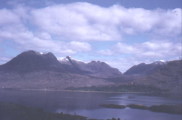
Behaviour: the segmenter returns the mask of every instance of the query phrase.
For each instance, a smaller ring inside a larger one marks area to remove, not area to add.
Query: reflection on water
[[[134,94],[104,93],[72,92],[50,91],[35,91],[7,90],[1,89],[0,92],[0,101],[2,101],[11,102],[33,107],[38,107],[48,111],[55,112],[63,112],[73,114],[77,114],[89,117],[90,118],[96,118],[105,119],[115,117],[121,118],[124,120],[180,120],[182,119],[182,115],[177,115],[162,113],[158,113],[145,110],[132,109],[128,108],[122,109],[109,109],[100,107],[101,104],[119,104],[123,105],[132,104],[141,104],[151,106],[149,105],[171,104],[178,104],[182,103],[181,100],[177,99],[167,98],[165,97],[147,96],[139,94]]]
[[[138,94],[124,94],[120,95],[112,97],[109,99],[108,100],[113,102],[117,102],[117,104],[125,105],[132,104],[142,104],[148,106],[154,105],[169,104],[178,104],[182,103],[182,102],[179,98],[178,100],[173,98],[174,99],[170,98],[162,97],[150,96],[146,96]]]

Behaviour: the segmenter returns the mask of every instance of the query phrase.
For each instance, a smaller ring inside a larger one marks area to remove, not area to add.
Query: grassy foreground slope
[[[41,109],[28,107],[21,105],[12,103],[0,102],[0,120],[99,120],[97,119],[89,119],[86,117],[77,115],[73,115],[61,113],[55,113],[47,112]],[[106,119],[109,120],[122,120],[119,118],[113,118],[111,119]]]
[[[70,115],[61,113],[59,114],[55,113],[51,113],[43,111],[44,110],[34,108],[26,107],[21,105],[9,103],[0,102],[0,120],[87,120],[87,118],[82,116],[74,115]]]

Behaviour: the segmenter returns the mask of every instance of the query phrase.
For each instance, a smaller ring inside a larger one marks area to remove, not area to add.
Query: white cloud
[[[120,71],[124,72],[134,65],[136,65],[142,63],[151,63],[155,61],[165,60],[166,61],[175,60],[181,58],[181,49],[182,51],[181,44],[179,43],[174,43],[167,41],[157,42],[159,41],[149,41],[151,42],[146,42],[139,44],[132,45],[128,45],[121,43],[119,43],[111,48],[112,49],[107,49],[106,51],[102,50],[103,51],[99,54],[110,55],[110,60],[106,61],[112,66],[120,69]],[[121,48],[118,48],[119,47]],[[107,54],[108,53],[110,54]]]
[[[109,7],[103,7],[88,3],[84,2],[79,3],[65,4],[54,5],[43,8],[30,8],[26,6],[19,6],[13,9],[0,9],[0,40],[1,44],[6,41],[12,42],[17,49],[23,50],[32,49],[40,51],[50,51],[60,55],[61,54],[67,54],[65,55],[80,53],[85,52],[89,52],[95,54],[92,47],[97,45],[95,41],[99,41],[103,42],[108,41],[118,42],[111,49],[102,47],[98,50],[100,50],[97,55],[103,54],[112,56],[113,55],[117,56],[121,55],[129,57],[122,60],[121,61],[125,62],[133,56],[132,61],[136,60],[138,63],[142,59],[153,59],[151,58],[164,59],[173,58],[179,55],[181,50],[181,46],[179,42],[172,39],[175,38],[175,39],[181,35],[181,18],[182,10],[179,8],[168,10],[157,9],[155,10],[148,10],[140,8],[126,8],[122,6],[118,5],[114,5]],[[142,34],[147,33],[151,37],[158,36],[160,39],[156,40],[152,40],[141,43],[125,44],[126,43],[123,38],[127,35],[134,35]],[[169,40],[162,40],[167,38]],[[119,60],[115,62],[119,63]],[[127,63],[126,66],[130,66]],[[92,45],[90,44],[92,41]]]
[[[112,50],[108,49],[104,50],[100,50],[96,53],[103,55],[107,55],[110,56],[114,54]]]
[[[116,50],[120,53],[132,53],[137,52],[137,48],[134,47],[130,45],[124,44],[120,42],[118,43],[114,46],[115,51]]]
[[[90,40],[106,40],[120,39],[120,35],[117,32],[116,28],[110,25],[110,23],[107,24],[101,23],[104,22],[99,20],[105,20],[104,15],[104,10],[100,7],[95,6],[90,4],[82,3],[80,8],[80,4],[63,5],[59,5],[45,8],[41,9],[36,9],[32,11],[32,19],[37,26],[41,28],[41,30],[44,30],[54,35],[58,35],[61,39],[72,40]],[[102,15],[98,19],[97,16],[100,16],[95,13],[95,11],[99,12],[103,12],[99,14]],[[87,8],[87,11],[86,11],[85,7],[89,6],[90,10]],[[89,12],[88,13],[84,13],[87,12]],[[89,14],[90,16],[87,15]]]
[[[147,57],[156,57],[163,58],[172,57],[176,57],[180,55],[181,48],[181,44],[179,43],[174,43],[171,41],[152,41],[150,42],[145,42],[141,45],[141,49],[142,49],[140,54]]]
[[[67,47],[71,47],[73,50],[78,51],[90,51],[91,49],[91,45],[85,42],[72,41],[68,44],[71,44]]]
[[[9,28],[7,33],[2,33],[9,35],[9,31],[13,29],[17,30],[21,29],[26,29],[34,34],[37,34],[34,32],[47,33],[52,36],[56,36],[61,40],[76,41],[74,40],[85,41],[109,41],[122,40],[123,34],[136,34],[142,32],[148,32],[157,34],[160,36],[166,36],[170,35],[173,36],[181,34],[181,9],[177,8],[172,10],[159,10],[161,9],[153,10],[148,10],[140,8],[125,8],[121,6],[117,5],[112,6],[107,8],[87,3],[74,3],[66,5],[62,4],[49,6],[45,8],[33,9],[22,7],[21,6],[15,9],[0,9],[0,25]],[[2,26],[1,31],[5,31]]]
[[[180,55],[181,49],[181,44],[179,43],[174,43],[170,41],[164,40],[166,41],[159,40],[161,41],[149,41],[142,43],[135,44],[133,45],[125,44],[120,42],[115,45],[110,49],[102,50],[98,52],[98,53],[106,55],[121,55],[119,54],[127,55],[131,56],[140,57],[144,59],[146,59],[146,57],[151,58],[165,58],[165,59],[169,57],[176,57]]]
[[[7,9],[1,9],[0,12],[0,17],[1,15],[0,20],[0,25],[6,25],[10,23],[12,24],[17,23],[21,22],[20,21],[19,17],[11,11]]]
[[[53,39],[51,33],[49,33],[41,31],[33,30],[38,28],[33,28],[36,26],[34,26],[30,23],[30,16],[28,16],[28,10],[23,7],[18,8],[13,10],[4,9],[0,10],[0,41],[2,45],[3,43],[3,42],[8,40],[9,41],[16,42],[15,47],[21,50],[34,49],[34,50],[47,51],[51,51],[58,54],[74,54],[78,52],[90,51],[91,50],[91,46],[90,44],[85,42],[71,41],[63,42],[65,41],[55,40]],[[29,28],[30,26],[31,28],[31,29]],[[26,11],[21,11],[24,10]],[[27,11],[27,15],[26,13]]]
[[[117,40],[121,40],[123,34],[134,34],[142,32],[148,32],[157,34],[163,36],[169,35],[169,34],[173,35],[180,34],[181,30],[181,9],[167,10],[159,10],[161,9],[153,10],[148,10],[140,8],[125,8],[121,6],[116,5],[106,8],[91,4],[87,3],[72,3],[74,4],[52,6],[44,8],[39,9],[35,9],[31,12],[32,14],[32,19],[35,24],[42,29],[52,34],[60,36],[60,38],[68,40],[72,40],[93,41],[95,40],[100,41]]]
[[[118,68],[123,72],[125,71],[134,65],[136,65],[142,63],[142,62],[147,63],[151,63],[155,61],[163,60],[167,61],[174,60],[181,58],[181,53],[182,49],[180,41],[176,43],[172,41],[166,40],[150,40],[152,41],[148,41],[141,43],[136,43],[132,45],[130,44],[122,43],[120,42],[114,45],[109,49],[102,50],[98,51],[98,54],[107,56],[110,58],[106,61],[112,66]]]

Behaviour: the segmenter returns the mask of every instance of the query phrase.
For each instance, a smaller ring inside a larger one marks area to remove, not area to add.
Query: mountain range
[[[57,59],[53,54],[49,52],[49,53],[42,54],[38,52],[30,50],[31,51],[26,51],[18,55],[8,62],[2,65],[0,65],[0,87],[3,88],[16,88],[43,89],[64,89],[68,87],[98,86],[109,85],[114,83],[111,82],[104,79],[107,78],[113,77],[117,76],[120,76],[121,74],[118,69],[111,67],[107,64],[103,62],[97,61],[92,61],[88,63],[86,63],[74,60],[67,56],[64,60],[57,60]]]
[[[107,63],[99,61],[92,61],[87,63],[80,61],[74,59],[68,56],[62,59],[63,60],[58,60],[51,52],[43,54],[32,50],[26,51],[18,55],[12,59],[8,62],[0,66],[0,88],[10,88],[33,89],[49,89],[60,90],[72,87],[89,87],[94,86],[98,87],[107,86],[116,86],[124,84],[147,85],[154,86],[172,93],[177,93],[182,90],[181,86],[182,84],[182,60],[177,60],[165,62],[158,61],[153,63],[149,64],[142,63],[134,66],[129,69],[124,73],[122,73],[116,68],[111,67]]]
[[[27,51],[20,54],[5,64],[0,66],[0,71],[8,72],[23,73],[33,72],[38,71],[36,72],[44,70],[45,71],[51,71],[65,73],[71,73],[86,74],[91,76],[106,77],[116,77],[121,75],[121,73],[118,69],[114,68],[103,62],[97,61],[92,61],[88,63],[86,63],[79,61],[75,60],[68,56],[62,60],[57,60],[57,59],[53,54],[49,52],[49,53],[42,54],[38,52],[30,50],[31,51]]]

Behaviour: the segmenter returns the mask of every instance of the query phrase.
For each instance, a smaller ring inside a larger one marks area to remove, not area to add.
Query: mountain
[[[182,92],[182,60],[173,60],[175,61],[170,61],[163,63],[159,62],[155,62],[150,64],[141,64],[134,66],[131,68],[125,73],[124,74],[125,76],[129,76],[129,79],[132,79],[134,82],[134,84],[143,85],[147,85],[154,86],[158,88],[162,89],[173,94],[180,93],[181,90]]]
[[[68,56],[67,57],[59,61],[63,64],[65,64],[73,67],[77,69],[81,69],[79,70],[84,71],[88,73],[88,75],[102,78],[111,78],[109,77],[113,78],[121,76],[122,74],[119,70],[110,66],[104,62],[98,61],[93,61],[86,63],[81,61],[75,60]]]
[[[57,60],[57,58],[51,53],[40,54],[40,53],[31,50],[22,53],[12,59],[8,62],[0,66],[0,88],[10,88],[33,89],[46,89],[61,90],[69,88],[91,87],[100,88],[104,86],[108,86],[114,90],[115,87],[122,88],[122,86],[133,86],[133,84],[136,89],[136,86],[151,86],[154,88],[160,89],[169,93],[175,94],[182,92],[182,60],[177,60],[165,62],[158,61],[150,64],[141,63],[132,67],[123,74],[117,69],[110,66],[107,63],[99,61],[92,61],[87,63],[80,61],[74,59],[68,56],[61,60]]]
[[[77,60],[74,59],[69,56],[66,56],[66,57],[58,61],[62,64],[68,65],[76,69],[81,69],[79,70],[87,71],[85,67],[85,70],[84,68],[86,64],[87,63]]]
[[[5,64],[0,66],[0,71],[11,72],[16,72],[21,73],[32,72],[44,70],[44,71],[49,70],[51,71],[66,72],[70,73],[75,72],[80,72],[79,70],[75,69],[74,69],[70,66],[69,65],[61,64],[57,59],[51,52],[43,54],[40,53],[35,51],[29,50],[31,51],[27,51],[20,54]]]
[[[145,75],[150,74],[163,67],[164,65],[165,67],[166,62],[158,61],[154,62],[150,64],[147,64],[143,63],[136,65],[127,70],[124,74],[127,75]]]
[[[48,88],[51,89],[65,89],[69,87],[76,87],[97,86],[110,85],[113,83],[102,78],[107,78],[107,75],[102,75],[98,74],[100,69],[97,68],[102,68],[114,70],[116,69],[110,67],[109,65],[101,63],[100,64],[94,64],[97,66],[93,66],[98,69],[97,72],[92,66],[91,68],[92,64],[85,64],[82,62],[77,62],[76,60],[72,60],[70,57],[66,57],[66,62],[61,61],[63,62],[58,61],[56,57],[51,53],[40,54],[40,53],[35,51],[29,50],[31,51],[26,51],[18,55],[8,62],[2,65],[0,65],[0,87],[3,88],[11,88],[42,89]],[[112,77],[116,77],[114,76],[109,76]]]
[[[98,77],[99,78],[116,77],[121,75],[121,74],[118,69],[110,67],[109,65],[103,62],[98,61],[94,61],[87,63],[75,60],[68,56],[62,60],[60,61],[58,61],[56,57],[51,53],[50,52],[48,53],[42,54],[38,52],[30,50],[31,51],[27,51],[20,54],[5,64],[4,65],[0,65],[0,71],[11,72],[25,73],[28,72],[43,71],[41,70],[48,71],[55,71],[60,72],[73,73],[86,74],[92,76]]]

